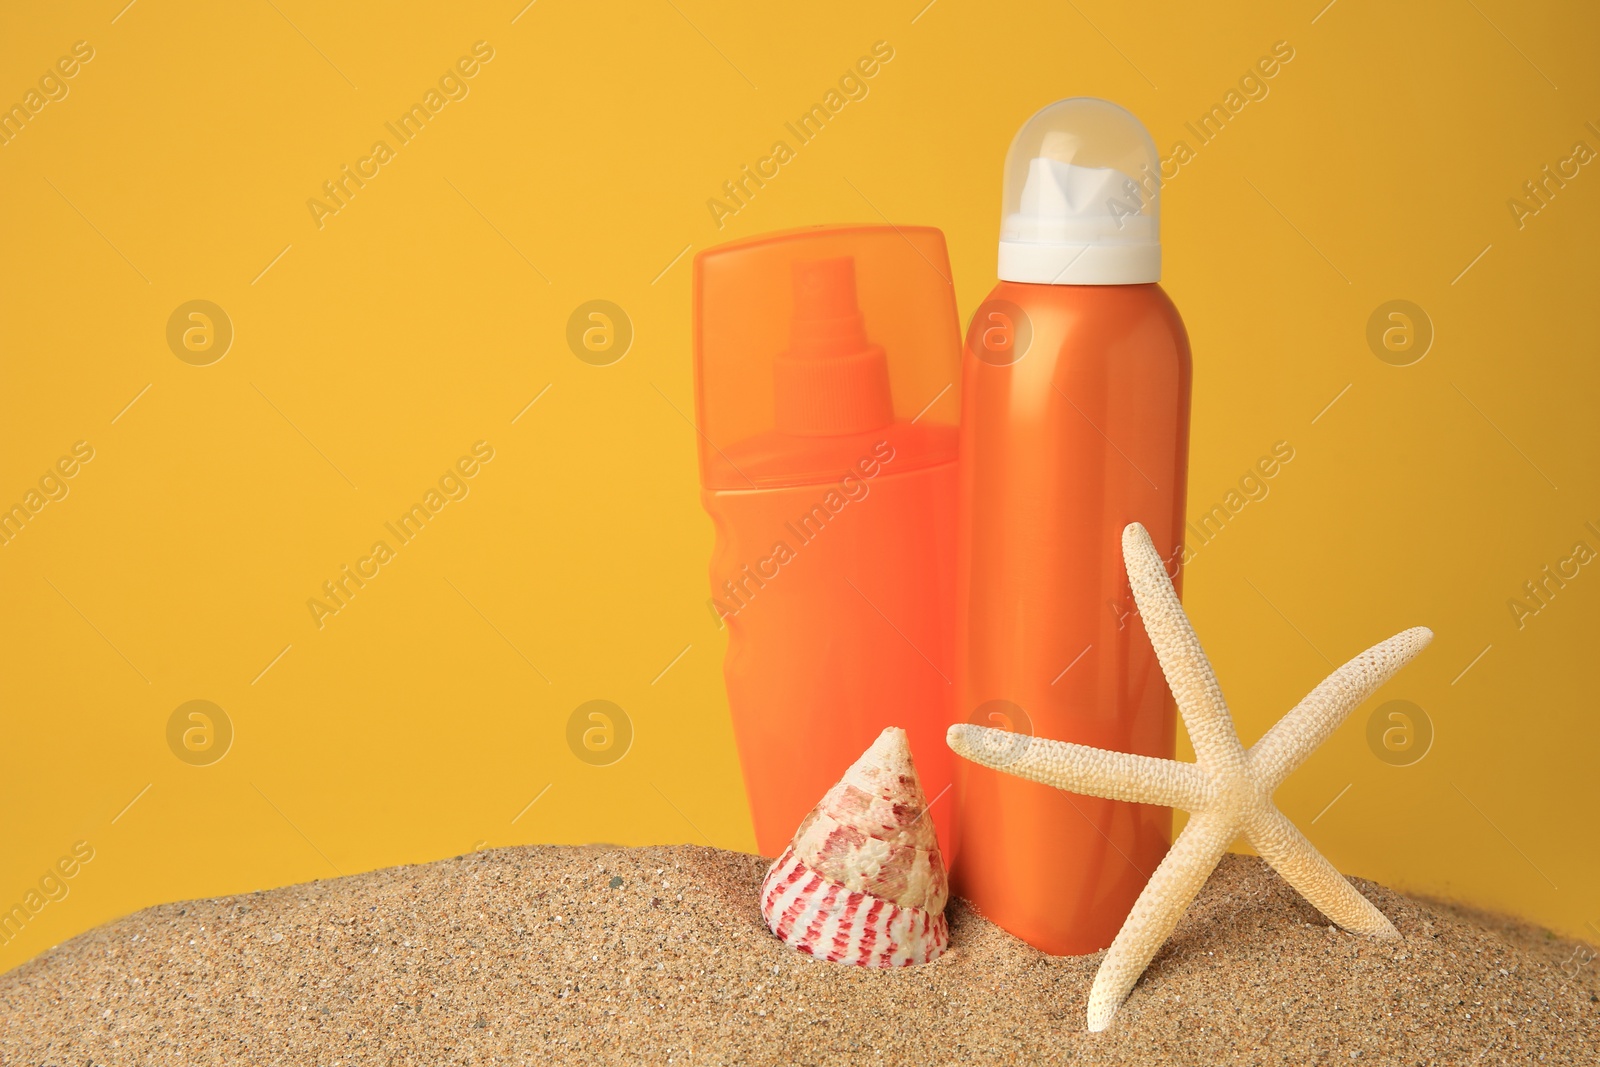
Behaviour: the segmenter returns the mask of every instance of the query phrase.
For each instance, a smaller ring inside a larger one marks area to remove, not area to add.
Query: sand
[[[952,901],[952,950],[933,964],[895,971],[867,971],[802,958],[766,933],[755,903],[765,864],[757,857],[694,846],[645,848],[528,846],[232,897],[154,907],[87,932],[0,977],[0,1064],[583,1064],[1404,1064],[1595,1063],[1600,1047],[1600,959],[1581,968],[1568,960],[1573,946],[1511,921],[1483,922],[1363,881],[1356,884],[1396,923],[1405,940],[1382,943],[1337,932],[1255,858],[1227,857],[1106,1033],[1083,1029],[1087,992],[1100,956],[1048,958]]]

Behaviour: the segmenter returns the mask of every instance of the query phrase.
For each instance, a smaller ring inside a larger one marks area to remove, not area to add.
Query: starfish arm
[[[1433,633],[1425,627],[1413,627],[1364,651],[1337,669],[1266,733],[1249,751],[1250,775],[1270,789],[1276,787],[1334,732],[1350,713],[1407,664],[1431,642]]]
[[[1169,936],[1235,836],[1239,825],[1232,815],[1217,812],[1196,815],[1191,818],[1143,890],[1108,951],[1094,979],[1088,1002],[1088,1027],[1091,1032],[1104,1030],[1152,959]]]
[[[1184,720],[1200,765],[1208,769],[1243,769],[1244,755],[1219,685],[1201,645],[1186,616],[1162,560],[1143,525],[1134,522],[1123,529],[1122,542],[1125,565],[1139,612],[1171,691]]]
[[[967,724],[955,724],[947,732],[947,744],[957,754],[973,762],[1019,777],[1078,794],[1116,800],[1175,807],[1191,812],[1204,810],[1215,791],[1197,766],[1166,759],[1107,750]]]
[[[1381,938],[1400,938],[1399,933],[1388,919],[1323,857],[1285,815],[1270,806],[1246,823],[1245,836],[1264,860],[1328,919],[1348,931]]]

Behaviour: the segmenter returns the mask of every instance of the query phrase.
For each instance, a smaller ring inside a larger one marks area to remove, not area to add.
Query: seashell
[[[822,960],[877,968],[927,963],[943,953],[949,942],[944,908],[948,897],[947,875],[932,821],[923,817],[928,805],[916,773],[905,730],[893,726],[885,730],[804,820],[787,848],[768,871],[761,889],[762,914],[773,933],[791,947]]]

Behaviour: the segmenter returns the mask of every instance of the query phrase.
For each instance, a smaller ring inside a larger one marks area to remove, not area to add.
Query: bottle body
[[[1175,307],[1158,285],[1056,285],[1001,282],[979,310],[964,354],[959,489],[956,709],[963,720],[1091,746],[1170,758],[1175,744],[1175,713],[1169,692],[1136,611],[1121,557],[1121,531],[1130,521],[1145,524],[1177,583],[1186,488],[1191,369],[1187,337]],[[958,760],[953,888],[999,925],[1051,954],[1084,954],[1107,946],[1170,844],[1171,810],[1074,795]],[[999,330],[1000,345],[985,338],[985,329]]]
[[[783,487],[702,490],[703,504],[714,521],[716,541],[711,567],[712,606],[730,631],[723,673],[759,851],[778,856],[821,796],[887,726],[905,727],[929,799],[939,797],[951,781],[953,758],[943,738],[952,716],[957,468],[953,458],[917,465],[930,448],[953,457],[955,429],[902,423],[828,442],[836,472],[830,480]],[[760,483],[760,449],[728,449],[730,460]],[[942,840],[949,841],[949,801],[928,812]]]

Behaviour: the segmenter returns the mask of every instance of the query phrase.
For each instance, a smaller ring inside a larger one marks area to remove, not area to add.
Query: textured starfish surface
[[[1142,525],[1134,523],[1123,531],[1123,554],[1136,604],[1189,734],[1198,762],[1192,764],[1031,737],[963,723],[950,727],[947,742],[958,755],[1009,774],[1084,795],[1175,807],[1191,812],[1190,819],[1136,901],[1097,972],[1088,1001],[1088,1028],[1103,1031],[1229,846],[1242,834],[1268,864],[1334,923],[1349,931],[1384,938],[1400,937],[1390,922],[1337,871],[1272,803],[1273,792],[1357,707],[1432,641],[1430,629],[1411,628],[1363,652],[1335,670],[1247,751],[1240,743],[1216,677],[1181,606],[1161,558]]]

